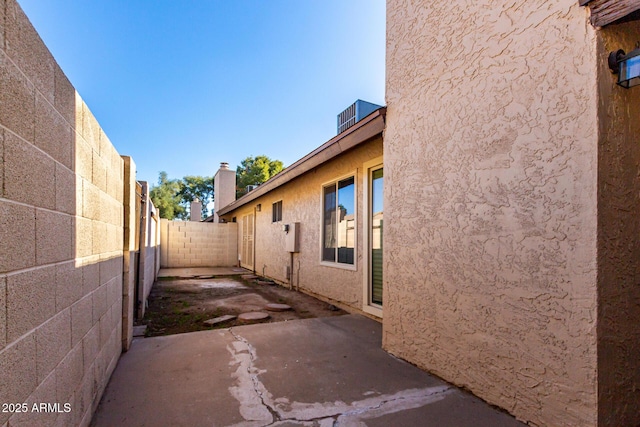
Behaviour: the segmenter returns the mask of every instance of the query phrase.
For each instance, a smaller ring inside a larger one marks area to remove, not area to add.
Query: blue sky
[[[88,105],[119,152],[133,157],[138,169],[137,179],[156,183],[159,171],[165,170],[172,179],[188,175],[213,175],[224,160],[234,168],[247,156],[264,154],[289,165],[329,139],[336,134],[336,115],[358,99],[384,105],[385,0],[17,0],[67,76]]]

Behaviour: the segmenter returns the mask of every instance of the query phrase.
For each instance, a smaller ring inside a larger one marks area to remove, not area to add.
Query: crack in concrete
[[[458,390],[448,385],[437,386],[421,389],[412,389],[402,390],[393,394],[381,395],[347,403],[341,401],[305,403],[299,402],[290,402],[288,411],[278,407],[271,394],[258,377],[267,371],[258,369],[255,363],[258,359],[256,350],[246,339],[231,329],[227,329],[234,338],[232,345],[227,347],[232,356],[231,365],[239,365],[234,374],[238,381],[236,385],[228,389],[240,404],[240,414],[246,421],[235,425],[246,427],[275,427],[289,423],[298,423],[303,426],[317,427],[363,426],[362,420],[374,418],[389,414],[419,407],[439,401]]]
[[[244,370],[247,374],[252,385],[252,389],[255,395],[259,400],[263,408],[267,410],[271,417],[268,425],[279,422],[283,419],[275,408],[266,401],[268,392],[257,376],[266,371],[261,371],[256,368],[255,363],[257,359],[257,354],[254,347],[243,337],[236,333],[231,328],[227,330],[234,338],[238,342],[242,344],[240,347],[236,346],[236,351],[229,350],[237,363],[239,353],[245,349],[249,356],[248,363],[242,363],[236,372],[237,375],[244,365],[246,365]],[[244,403],[241,399],[238,399],[238,395],[244,395],[230,390],[239,401],[241,405],[241,413],[244,418],[243,409],[243,402],[246,407],[246,399]],[[237,376],[241,383],[240,375]],[[231,364],[235,364],[233,359]],[[252,401],[249,406],[253,406]]]
[[[353,425],[353,421],[359,421],[363,419],[377,418],[381,416],[419,407],[439,401],[443,399],[449,394],[456,392],[456,389],[450,386],[440,386],[419,390],[415,390],[423,393],[414,393],[409,395],[398,393],[387,399],[382,400],[377,404],[364,408],[360,408],[345,412],[339,415],[333,427],[338,427],[344,424]]]
[[[363,419],[377,418],[384,415],[420,407],[443,399],[448,395],[457,391],[453,386],[445,385],[421,389],[413,389],[403,390],[391,395],[382,395],[353,402],[349,404],[343,402],[308,403],[292,402],[293,410],[282,413],[282,420],[302,422],[313,422],[333,419],[333,423],[326,426],[338,427],[345,424],[350,425]]]

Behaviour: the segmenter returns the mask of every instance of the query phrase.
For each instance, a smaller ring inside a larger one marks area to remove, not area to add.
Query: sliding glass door
[[[383,169],[381,165],[379,168],[370,170],[370,192],[369,217],[370,237],[369,241],[370,251],[369,281],[370,287],[369,291],[370,299],[370,304],[382,306],[383,302],[383,231]]]

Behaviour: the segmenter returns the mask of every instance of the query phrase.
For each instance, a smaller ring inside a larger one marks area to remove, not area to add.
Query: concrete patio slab
[[[228,329],[135,340],[129,352],[123,354],[91,424],[97,427],[106,426],[178,425],[189,426],[437,426],[521,426],[525,425],[476,398],[411,365],[389,355],[381,349],[381,324],[361,316],[347,315],[336,317],[310,319],[235,327]]]

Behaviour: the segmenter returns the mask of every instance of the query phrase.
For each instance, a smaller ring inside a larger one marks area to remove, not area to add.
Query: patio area
[[[154,425],[197,426],[396,426],[523,426],[520,422],[471,395],[407,363],[393,357],[381,349],[381,324],[358,315],[297,320],[159,337],[135,339],[130,350],[121,357],[92,422],[93,427]]]

